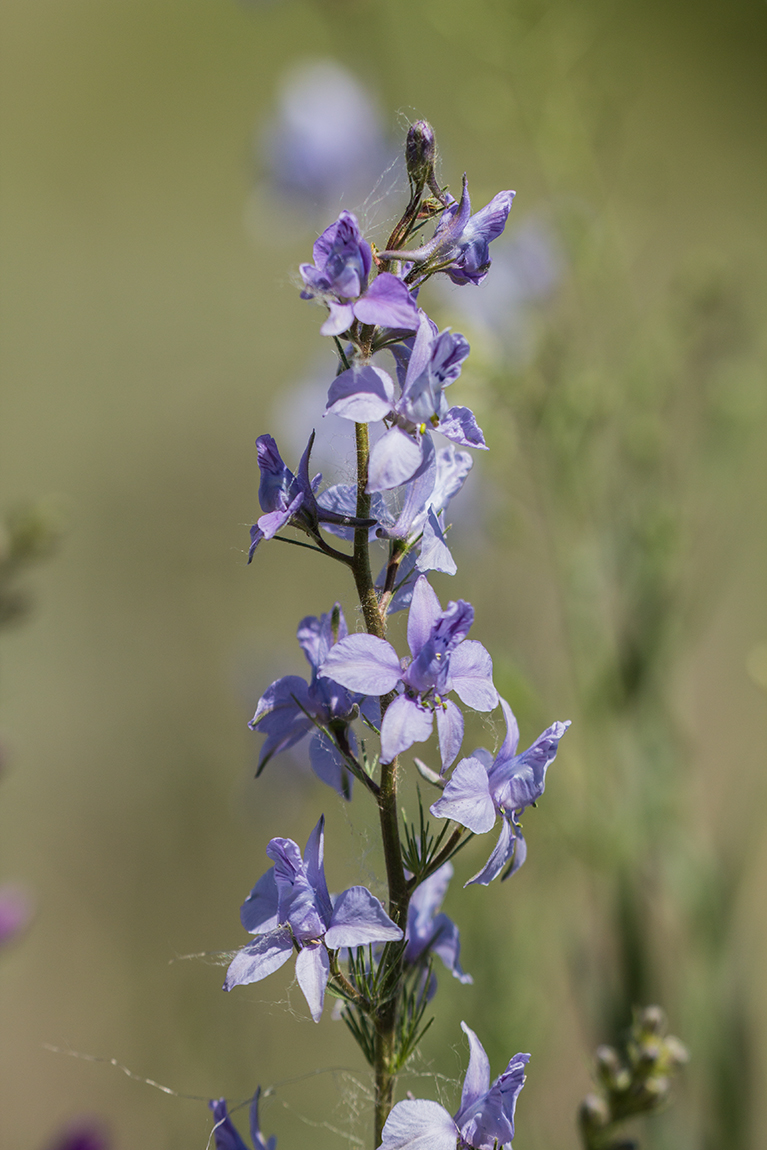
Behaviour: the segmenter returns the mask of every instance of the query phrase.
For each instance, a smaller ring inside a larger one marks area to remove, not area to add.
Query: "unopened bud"
[[[652,1038],[646,1039],[636,1048],[636,1060],[637,1065],[645,1067],[650,1067],[656,1064],[661,1058],[663,1048],[661,1040]]]
[[[338,643],[339,635],[341,612],[341,608],[340,603],[336,602],[332,608],[331,617],[331,631],[333,639],[333,644]]]
[[[411,180],[417,187],[422,188],[433,179],[433,172],[436,153],[436,143],[434,131],[429,123],[424,120],[418,120],[410,128],[407,135],[405,149],[406,162],[408,174]]]
[[[664,1051],[665,1057],[669,1065],[673,1067],[678,1067],[686,1064],[689,1060],[689,1052],[682,1042],[676,1037],[672,1035],[666,1038],[664,1042]]]
[[[655,1077],[651,1077],[644,1083],[643,1088],[644,1094],[650,1105],[654,1107],[659,1105],[667,1099],[670,1092],[670,1080],[664,1076],[659,1076]]]
[[[595,1052],[595,1058],[600,1075],[606,1076],[611,1079],[617,1075],[621,1069],[621,1064],[616,1050],[608,1045],[600,1045]]]
[[[662,1008],[656,1005],[652,1005],[642,1009],[638,1013],[636,1021],[640,1028],[654,1034],[662,1034],[666,1027],[666,1017]]]
[[[601,1097],[595,1094],[590,1094],[582,1101],[580,1108],[580,1118],[581,1124],[589,1128],[604,1128],[610,1123],[610,1112],[606,1101]]]

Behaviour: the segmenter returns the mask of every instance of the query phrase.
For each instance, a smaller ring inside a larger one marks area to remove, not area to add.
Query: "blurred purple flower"
[[[10,883],[0,886],[0,947],[5,946],[16,938],[23,932],[30,922],[34,912],[33,902],[29,894],[23,887]]]
[[[299,846],[291,839],[273,838],[268,845],[267,854],[276,864],[262,876],[241,908],[242,926],[257,938],[237,953],[229,967],[224,986],[225,990],[259,981],[285,964],[297,947],[296,976],[315,1023],[321,1017],[329,974],[328,948],[333,950],[401,939],[404,933],[389,918],[380,902],[364,887],[354,886],[331,900],[324,873],[324,819],[322,815],[310,836],[302,859]]]
[[[388,763],[415,743],[428,739],[432,732],[435,712],[443,770],[451,765],[460,750],[464,726],[462,712],[446,695],[454,689],[465,704],[481,711],[490,711],[498,704],[498,694],[492,682],[492,659],[481,643],[465,640],[474,618],[473,607],[465,601],[450,602],[444,610],[424,575],[415,584],[408,619],[407,636],[412,658],[400,660],[394,648],[385,640],[369,634],[350,635],[332,648],[319,673],[363,694],[381,696],[396,690],[400,691],[387,708],[381,727],[381,762]]]
[[[486,833],[495,825],[497,814],[502,816],[501,833],[497,844],[485,866],[465,884],[487,885],[508,865],[504,878],[517,871],[526,859],[526,846],[517,818],[525,808],[534,804],[544,791],[547,768],[556,756],[560,739],[570,725],[570,721],[556,722],[544,731],[526,751],[517,754],[519,731],[517,721],[507,702],[501,699],[507,729],[505,739],[494,760],[487,750],[481,749],[457,764],[440,798],[429,808],[435,817],[451,819],[477,834]]]
[[[563,258],[552,232],[541,222],[527,219],[508,239],[504,237],[494,249],[493,272],[476,292],[460,292],[445,283],[443,292],[445,303],[462,321],[482,330],[483,335],[493,335],[515,362],[522,364],[528,362],[533,350],[535,329],[532,322],[531,307],[550,297],[561,280],[563,272]]]
[[[446,914],[438,913],[444,899],[449,882],[454,872],[452,864],[447,862],[416,888],[409,904],[405,937],[407,942],[404,959],[410,966],[427,960],[432,953],[438,955],[449,972],[463,984],[472,984],[472,976],[462,971],[459,960],[460,944],[458,928]],[[436,989],[436,980],[432,974],[427,991],[428,999],[432,997]]]
[[[215,1150],[250,1150],[234,1126],[229,1115],[225,1098],[209,1102],[209,1107],[213,1113],[215,1124],[213,1131]],[[276,1137],[272,1136],[266,1141],[261,1133],[258,1110],[261,1088],[256,1089],[250,1108],[250,1134],[254,1150],[276,1150]]]
[[[276,194],[315,212],[330,213],[342,202],[354,203],[369,192],[392,159],[382,130],[380,114],[368,90],[348,71],[335,61],[326,59],[302,63],[285,74],[280,85],[276,111],[263,129],[261,147],[268,178]]]
[[[468,1150],[510,1150],[515,1131],[514,1118],[517,1099],[525,1081],[525,1067],[529,1060],[529,1054],[518,1054],[513,1057],[502,1074],[491,1083],[489,1060],[476,1034],[463,1021],[461,1025],[470,1042],[470,1059],[464,1081],[460,1106],[454,1118],[438,1103],[425,1100],[404,1100],[394,1106],[384,1126],[380,1150]]]
[[[372,263],[372,251],[368,242],[362,238],[356,217],[348,211],[343,211],[335,222],[329,226],[315,242],[313,248],[314,264],[302,264],[299,269],[305,285],[300,297],[306,300],[318,299],[328,307],[330,314],[321,327],[321,335],[340,336],[350,328],[355,319],[365,325],[370,324],[405,331],[414,331],[418,325],[418,308],[405,283],[392,273],[382,272],[367,286]]]
[[[112,1142],[98,1121],[81,1119],[59,1134],[56,1140],[50,1146],[49,1150],[110,1150]]]

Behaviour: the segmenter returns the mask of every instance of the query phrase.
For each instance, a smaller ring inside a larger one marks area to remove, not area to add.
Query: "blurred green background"
[[[496,1074],[517,1049],[534,1055],[518,1112],[517,1150],[576,1146],[575,1108],[590,1086],[590,1050],[626,1024],[630,1001],[661,1001],[693,1055],[672,1111],[653,1121],[649,1145],[734,1150],[765,1145],[767,846],[764,821],[767,453],[764,448],[765,6],[589,0],[347,0],[236,4],[233,0],[6,0],[2,7],[2,505],[58,496],[70,524],[61,552],[32,580],[38,604],[30,622],[0,639],[0,729],[8,760],[0,786],[0,877],[26,883],[38,903],[30,931],[2,956],[1,1145],[44,1149],[64,1121],[87,1112],[105,1117],[118,1150],[205,1147],[209,1096],[245,1100],[257,1084],[277,1086],[261,1117],[281,1147],[368,1145],[368,1076],[346,1030],[327,1014],[315,1027],[287,968],[263,984],[224,996],[215,959],[170,960],[240,946],[239,903],[266,868],[264,845],[274,833],[304,840],[321,809],[328,815],[330,889],[370,878],[379,861],[363,796],[349,808],[285,759],[252,780],[257,739],[245,728],[260,692],[281,673],[304,671],[294,635],[300,616],[327,610],[339,593],[352,617],[352,591],[316,556],[272,546],[245,567],[247,528],[257,514],[256,434],[274,430],[275,396],[304,377],[319,346],[317,312],[297,299],[295,267],[309,255],[313,223],[259,200],[253,143],[287,68],[316,57],[333,58],[370,86],[395,137],[418,115],[434,122],[450,187],[468,170],[476,207],[504,187],[518,190],[508,233],[535,221],[556,239],[563,268],[557,288],[524,312],[531,345],[522,360],[477,337],[462,383],[493,448],[474,468],[476,527],[455,545],[459,576],[438,581],[439,595],[472,599],[503,690],[520,716],[524,746],[553,718],[574,719],[539,809],[525,819],[530,859],[510,883],[449,894],[473,988],[441,981],[436,1020],[408,1085],[453,1105],[466,1058],[459,1019],[480,1032]],[[51,1052],[45,1044],[116,1062],[179,1093],[174,1098],[107,1066]],[[482,842],[458,857],[462,883],[487,855]],[[426,305],[450,323],[455,300],[433,293]]]

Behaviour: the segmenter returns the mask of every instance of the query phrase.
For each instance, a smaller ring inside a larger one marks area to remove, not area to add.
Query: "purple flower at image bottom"
[[[390,919],[380,902],[365,887],[357,886],[348,889],[333,899],[329,896],[324,873],[324,819],[323,815],[309,837],[303,857],[297,844],[291,839],[275,838],[268,843],[267,854],[276,864],[261,877],[241,908],[241,921],[244,928],[258,937],[236,954],[229,967],[224,986],[225,990],[259,981],[283,966],[297,949],[296,976],[315,1022],[320,1020],[330,971],[328,951],[402,939],[404,933]]]
[[[229,1115],[225,1098],[209,1102],[209,1107],[213,1113],[215,1123],[213,1131],[215,1150],[250,1150],[232,1122]],[[261,1133],[258,1110],[261,1091],[260,1085],[254,1095],[250,1106],[249,1121],[251,1138],[253,1150],[276,1150],[276,1137],[272,1136],[266,1141]]]
[[[59,1133],[55,1141],[50,1144],[49,1150],[110,1150],[113,1144],[112,1139],[108,1137],[103,1126],[99,1120],[86,1118],[75,1121],[66,1129]]]
[[[414,744],[430,738],[436,716],[443,770],[450,766],[459,752],[464,730],[463,715],[455,703],[445,697],[454,689],[464,704],[480,711],[491,711],[498,703],[498,694],[492,682],[492,659],[480,642],[465,640],[474,618],[473,606],[465,601],[450,602],[444,610],[424,575],[415,584],[408,619],[407,636],[412,658],[401,660],[392,646],[385,640],[369,634],[354,634],[335,644],[318,673],[362,694],[382,696],[396,690],[397,694],[386,710],[381,726],[381,761],[386,764]]]
[[[516,754],[520,729],[507,701],[500,699],[507,727],[503,744],[495,758],[485,749],[476,750],[473,756],[461,760],[454,769],[441,797],[429,808],[435,817],[451,819],[477,834],[485,833],[492,829],[499,814],[502,819],[501,832],[497,844],[485,866],[465,884],[487,885],[508,866],[504,879],[520,868],[526,858],[526,846],[517,818],[525,808],[534,804],[544,793],[546,770],[556,756],[560,740],[570,725],[570,721],[556,722],[544,731],[526,751]]]
[[[454,1117],[439,1103],[416,1099],[399,1102],[393,1108],[383,1128],[382,1142],[378,1150],[501,1150],[510,1150],[515,1131],[514,1118],[517,1099],[525,1081],[525,1068],[531,1055],[521,1052],[512,1058],[503,1073],[491,1083],[489,1060],[476,1034],[462,1021],[461,1026],[470,1043],[470,1059],[464,1081],[460,1105]]]

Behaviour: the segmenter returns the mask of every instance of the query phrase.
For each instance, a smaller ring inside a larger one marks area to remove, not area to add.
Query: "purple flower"
[[[507,729],[504,741],[495,759],[484,749],[477,750],[474,755],[458,762],[441,796],[430,808],[435,817],[451,819],[477,834],[486,833],[494,826],[497,814],[502,816],[501,833],[497,844],[485,866],[466,885],[473,883],[487,885],[509,864],[503,879],[518,870],[526,858],[526,846],[517,818],[525,808],[534,804],[543,793],[547,768],[556,756],[559,742],[571,722],[556,722],[544,731],[529,748],[520,754],[516,754],[519,737],[518,724],[507,702],[501,698]]]
[[[25,930],[33,915],[33,905],[30,896],[23,888],[14,884],[4,884],[0,889],[0,947],[9,943]]]
[[[525,1081],[525,1067],[529,1060],[529,1054],[518,1054],[513,1057],[502,1074],[491,1083],[489,1060],[476,1034],[463,1021],[461,1025],[470,1042],[470,1059],[464,1081],[460,1106],[454,1118],[438,1103],[425,1100],[408,1100],[396,1103],[384,1125],[382,1145],[377,1150],[510,1150],[515,1131],[514,1116],[517,1099]]]
[[[315,1022],[321,1017],[329,972],[328,948],[333,950],[401,939],[404,933],[389,918],[380,902],[364,887],[354,886],[331,900],[326,883],[323,864],[324,844],[324,819],[322,815],[310,836],[302,859],[299,847],[292,839],[275,838],[268,843],[267,855],[276,863],[257,883],[241,908],[241,924],[257,938],[237,953],[229,967],[224,985],[225,990],[259,981],[284,965],[296,948],[296,976]]]
[[[301,294],[302,299],[319,299],[328,307],[330,314],[320,329],[322,335],[339,336],[350,328],[355,319],[364,324],[372,324],[405,331],[414,331],[418,325],[418,311],[416,303],[404,282],[391,273],[380,273],[368,287],[368,279],[372,264],[372,252],[369,244],[362,238],[356,218],[351,212],[343,211],[336,222],[329,226],[316,241],[313,248],[314,264],[301,264],[300,271],[305,287]]]
[[[250,1150],[232,1123],[225,1100],[223,1098],[209,1103],[209,1107],[213,1113],[215,1124],[213,1132],[215,1143],[215,1150]],[[266,1141],[261,1132],[258,1111],[261,1089],[259,1085],[254,1095],[250,1107],[250,1133],[254,1150],[276,1150],[276,1137],[272,1136]]]
[[[461,446],[486,449],[484,436],[469,408],[459,406],[449,407],[444,390],[458,378],[463,362],[469,354],[469,344],[462,335],[446,330],[440,333],[435,324],[421,311],[421,321],[407,364],[400,396],[392,410],[392,426],[374,446],[370,456],[368,491],[386,490],[400,485],[419,473],[425,462],[425,444],[429,438],[427,431],[433,429]]]
[[[314,496],[321,481],[321,473],[309,480],[309,461],[314,438],[313,432],[299,464],[298,475],[294,475],[284,464],[275,441],[270,435],[261,435],[256,439],[258,463],[261,474],[259,489],[259,502],[264,513],[250,529],[251,543],[248,555],[248,564],[252,561],[255,550],[262,540],[273,538],[281,528],[289,524],[316,536],[320,524],[336,523],[368,526],[375,524],[374,520],[357,520],[352,517],[338,515],[321,507]]]
[[[492,682],[492,660],[480,642],[465,640],[475,615],[472,606],[465,601],[450,602],[444,610],[424,575],[415,584],[408,620],[407,636],[412,658],[400,661],[395,650],[386,640],[367,634],[350,635],[333,647],[318,673],[366,695],[385,695],[395,690],[400,691],[387,708],[381,727],[381,761],[387,763],[414,744],[430,737],[436,712],[441,757],[444,770],[455,760],[461,745],[464,724],[461,711],[446,695],[453,689],[465,704],[481,711],[489,711],[498,704],[498,694]]]
[[[471,411],[464,407],[449,407],[443,390],[458,378],[463,362],[469,354],[469,345],[463,336],[446,330],[440,333],[434,323],[421,310],[416,340],[395,347],[402,392],[395,401],[393,380],[385,371],[370,364],[353,366],[336,377],[329,391],[326,412],[356,422],[369,422],[384,418],[391,426],[372,448],[369,464],[368,493],[390,490],[419,475],[426,464],[426,447],[430,438],[427,432],[433,429],[462,446],[486,448],[484,437]]]
[[[454,873],[452,864],[447,862],[418,886],[412,896],[409,906],[405,937],[407,942],[404,958],[406,963],[415,965],[423,960],[428,961],[430,954],[436,954],[441,958],[446,968],[463,984],[473,983],[472,977],[462,971],[459,960],[460,944],[458,928],[446,914],[439,912],[448,884]],[[428,999],[432,997],[436,989],[436,979],[432,976],[427,991]]]
[[[427,438],[424,444],[424,468],[420,469],[420,474],[405,487],[404,499],[397,518],[392,522],[380,518],[376,534],[380,538],[400,541],[410,551],[417,545],[419,554],[414,559],[413,570],[423,574],[432,569],[452,575],[458,570],[446,542],[445,511],[451,499],[460,491],[473,464],[471,456],[466,452],[457,450],[452,444],[435,452],[431,439]],[[389,611],[399,609],[407,605],[412,597],[413,578],[406,600],[400,589],[397,606],[390,605]],[[400,564],[398,583],[400,587],[406,573]]]
[[[430,437],[424,439],[424,466],[416,477],[403,487],[404,494],[400,506],[395,506],[396,495],[388,496],[388,503],[380,493],[373,494],[371,510],[379,525],[370,529],[370,537],[396,541],[405,558],[400,561],[397,584],[399,588],[407,576],[407,590],[398,591],[389,606],[389,612],[401,609],[409,604],[417,573],[435,570],[452,575],[456,573],[457,567],[446,543],[445,512],[450,501],[461,489],[472,466],[472,456],[452,445],[436,450]],[[356,508],[356,487],[348,484],[339,484],[324,491],[320,497],[322,507],[350,517]],[[328,530],[342,538],[352,539],[353,528],[328,524]],[[388,563],[380,574],[376,584],[379,590],[383,590]]]
[[[381,252],[381,259],[402,259],[419,267],[420,281],[437,272],[444,272],[455,284],[481,283],[491,266],[489,243],[502,234],[515,196],[515,191],[501,191],[485,206],[472,217],[466,177],[464,174],[461,200],[457,203],[453,200],[443,213],[432,239],[419,249],[396,252]]]
[[[309,750],[311,766],[319,777],[344,797],[351,798],[352,776],[337,745],[317,728],[318,724],[331,729],[353,755],[356,750],[354,735],[348,724],[356,717],[362,697],[327,678],[318,678],[318,669],[329,653],[335,641],[347,637],[348,629],[340,605],[336,604],[332,612],[318,617],[310,616],[303,619],[298,628],[297,637],[311,668],[312,674],[310,684],[298,676],[286,676],[272,683],[259,700],[250,728],[267,736],[259,755],[258,775],[272,756],[291,747],[314,730]],[[378,715],[371,713],[369,717],[375,722]]]

